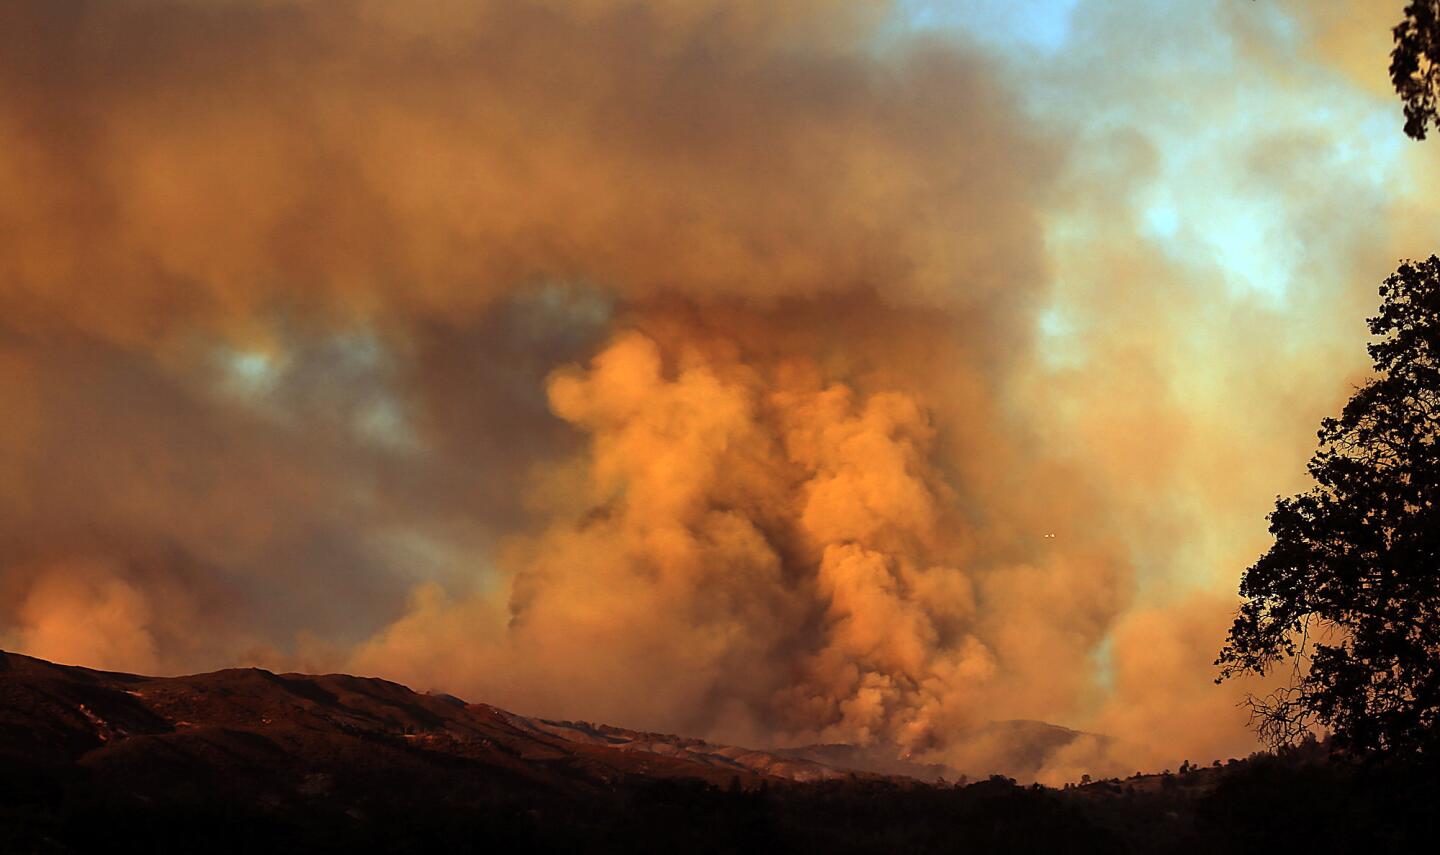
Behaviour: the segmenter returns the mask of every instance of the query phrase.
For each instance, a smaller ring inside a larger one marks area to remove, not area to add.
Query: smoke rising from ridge
[[[1002,499],[957,492],[940,462],[934,412],[947,405],[985,421],[971,401],[927,404],[911,377],[887,383],[883,341],[828,337],[804,350],[776,343],[772,320],[754,318],[751,332],[734,312],[687,324],[671,315],[617,335],[588,365],[557,369],[548,384],[551,407],[590,437],[542,532],[513,545],[508,623],[497,645],[456,646],[453,628],[431,643],[439,614],[456,609],[470,626],[493,620],[491,597],[447,605],[428,600],[361,653],[360,663],[375,670],[411,669],[434,682],[448,674],[520,672],[519,685],[496,687],[523,706],[574,715],[627,716],[641,726],[665,726],[737,740],[879,742],[925,751],[981,724],[1021,692],[1058,714],[1089,667],[1083,660],[1123,601],[1123,567],[1108,561],[1102,546],[1079,534],[1063,556],[1032,531],[1000,535],[967,519],[964,503],[995,510]],[[935,324],[917,315],[870,306],[864,322],[875,339],[884,328],[933,333],[931,348],[946,342]],[[836,379],[825,369],[865,354],[877,368]],[[1013,489],[1043,478],[1023,467],[1005,473]],[[1072,673],[1041,684],[1040,671],[1057,667]],[[1007,442],[998,430],[987,437],[994,449]],[[950,340],[952,358],[965,354],[964,343]]]
[[[1315,418],[1343,396],[1376,271],[1419,238],[1423,193],[1396,202],[1348,169],[1343,140],[1303,111],[1198,147],[1232,146],[1213,161],[1176,141],[1221,109],[1205,100],[1248,73],[1302,76],[1252,19],[1211,11],[1197,17],[1195,41],[1164,52],[1181,64],[1222,42],[1242,66],[1185,91],[1193,119],[1171,116],[1175,92],[1135,70],[1206,77],[1125,52],[1137,27],[1165,44],[1164,16],[1139,4],[1078,4],[1067,53],[1019,68],[958,40],[890,32],[888,4],[831,2],[208,2],[137,0],[123,3],[7,3],[0,12],[0,572],[0,643],[42,656],[132,670],[196,670],[234,663],[372,672],[541,714],[582,717],[760,744],[819,740],[887,744],[969,769],[1000,763],[969,737],[990,720],[1045,718],[1143,744],[1077,747],[1044,776],[1247,749],[1233,690],[1210,687],[1208,670],[1236,575],[1262,540],[1265,504],[1300,470]],[[1144,195],[1189,175],[1238,199],[1228,221],[1258,216],[1282,238],[1305,235],[1283,308],[1245,283],[1271,270],[1251,255],[1187,249],[1232,244],[1176,200]],[[1063,80],[1132,115],[1107,124]]]

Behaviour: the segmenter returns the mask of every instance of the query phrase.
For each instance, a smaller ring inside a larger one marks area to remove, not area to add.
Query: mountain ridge
[[[967,776],[943,764],[912,761],[895,746],[813,745],[759,749],[604,724],[528,716],[440,692],[418,692],[392,680],[343,674],[276,673],[260,668],[238,668],[170,677],[155,677],[60,664],[0,650],[0,740],[0,753],[26,753],[15,746],[27,744],[51,761],[106,763],[122,741],[138,737],[186,753],[198,735],[251,733],[305,756],[316,740],[358,740],[379,749],[405,748],[463,759],[526,775],[551,776],[558,764],[574,776],[602,785],[628,774],[686,777],[722,785],[739,775],[741,787],[754,787],[763,779],[809,782],[873,776],[935,781]],[[1017,764],[969,772],[1019,774],[1038,768],[1048,754],[1081,733],[1041,722],[993,722],[976,732],[1018,758]],[[140,750],[132,744],[122,754]]]
[[[247,751],[282,755],[294,763],[349,751],[393,755],[389,760],[462,761],[557,786],[604,786],[628,775],[689,778],[724,785],[738,777],[741,787],[754,787],[762,780],[816,781],[874,774],[774,752],[711,743],[704,740],[586,723],[535,718],[439,693],[421,693],[389,680],[340,674],[280,674],[257,668],[239,668],[172,677],[152,677],[59,664],[0,650],[0,754],[24,761],[102,766],[129,761],[142,752],[201,758],[217,745],[245,760],[253,759]]]

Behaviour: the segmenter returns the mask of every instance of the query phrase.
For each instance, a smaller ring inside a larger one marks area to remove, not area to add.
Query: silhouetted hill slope
[[[311,676],[242,669],[175,678],[151,678],[58,665],[0,652],[0,853],[185,852],[755,852],[1269,852],[1424,851],[1435,838],[1437,786],[1433,768],[1413,762],[1356,764],[1333,758],[1323,745],[1175,774],[1147,775],[1056,791],[996,776],[964,787],[926,785],[912,778],[845,771],[837,767],[871,759],[849,746],[814,746],[794,752],[761,752],[602,725],[533,719],[442,695],[419,694],[389,681],[338,675]],[[1039,729],[1058,741],[1070,732],[1037,723],[999,724],[1001,734]]]
[[[390,681],[341,675],[275,674],[261,669],[234,669],[185,677],[154,678],[58,665],[25,656],[0,652],[0,755],[36,763],[70,763],[153,782],[155,771],[173,777],[224,764],[227,775],[337,765],[354,771],[466,766],[491,777],[526,785],[572,790],[602,787],[628,775],[661,778],[677,777],[727,785],[735,778],[751,788],[761,779],[818,780],[844,778],[848,773],[808,760],[666,735],[591,724],[528,718],[483,704],[469,704],[447,695],[420,694]]]

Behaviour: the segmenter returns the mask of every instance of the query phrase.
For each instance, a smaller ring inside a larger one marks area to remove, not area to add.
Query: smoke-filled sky
[[[987,721],[1038,718],[1110,737],[1079,741],[1038,775],[1051,782],[1244,754],[1256,747],[1237,702],[1254,684],[1212,684],[1240,573],[1268,544],[1264,517],[1276,495],[1301,489],[1318,419],[1336,410],[1365,371],[1365,319],[1396,260],[1440,250],[1440,149],[1407,141],[1385,66],[1401,0],[792,0],[80,0],[0,2],[0,646],[66,662],[155,674],[244,665],[375,674],[523,711],[766,745],[824,741],[879,745],[966,769],[997,762],[982,738]]]

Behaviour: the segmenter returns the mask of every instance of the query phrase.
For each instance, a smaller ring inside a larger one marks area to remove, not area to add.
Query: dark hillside
[[[843,769],[801,758],[595,724],[532,719],[442,695],[419,694],[392,682],[341,675],[307,676],[245,669],[174,678],[150,678],[61,666],[14,654],[0,654],[0,852],[384,851],[729,852],[1275,852],[1419,851],[1434,835],[1435,778],[1422,768],[1350,765],[1317,745],[1228,764],[1059,790],[1023,786],[999,776],[960,787]],[[853,754],[829,745],[827,759]]]

